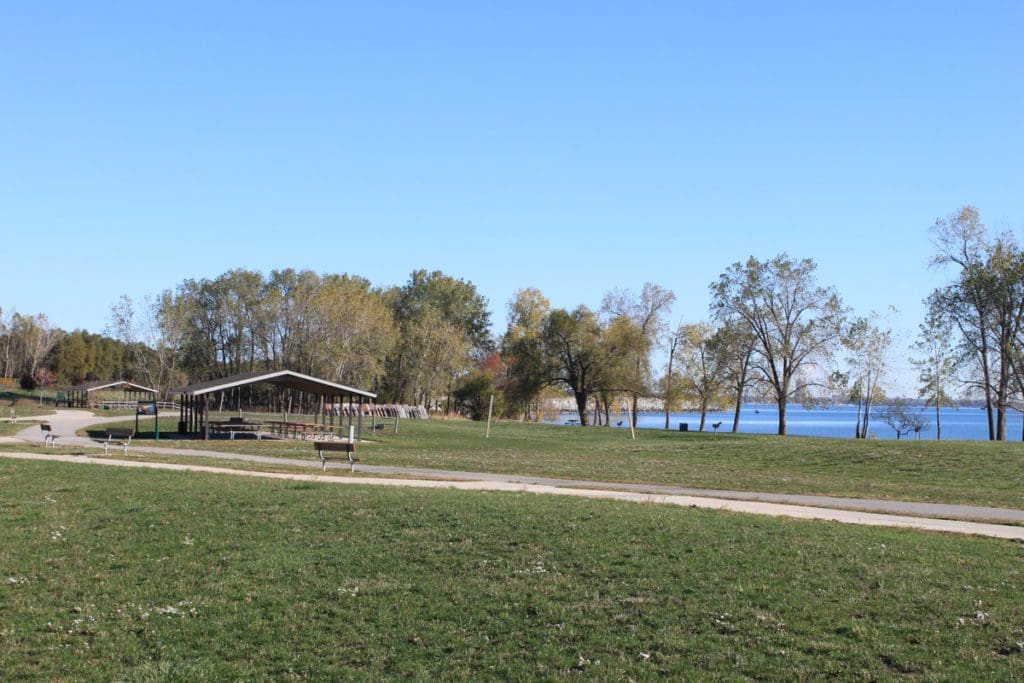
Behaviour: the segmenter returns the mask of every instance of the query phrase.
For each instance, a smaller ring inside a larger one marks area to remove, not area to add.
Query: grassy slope
[[[881,679],[900,673],[963,679],[1024,677],[1024,546],[994,540],[772,519],[686,509],[508,494],[365,489],[43,463],[0,463],[0,670],[11,679],[219,680],[241,678],[530,678],[586,673],[604,679],[664,676],[795,679],[833,675]]]
[[[492,439],[483,439],[484,426],[478,422],[402,421],[398,436],[385,429],[372,435],[374,442],[362,448],[364,463],[589,479],[670,484],[686,486],[944,502],[1024,508],[1024,445],[1018,443],[906,441],[835,439],[674,432],[639,430],[637,441],[631,441],[628,430],[602,429],[505,423],[494,425]],[[161,445],[308,458],[314,457],[309,442],[237,441],[180,442],[164,439]],[[165,434],[177,427],[174,418],[162,421]],[[143,418],[140,429],[152,429],[152,418]]]

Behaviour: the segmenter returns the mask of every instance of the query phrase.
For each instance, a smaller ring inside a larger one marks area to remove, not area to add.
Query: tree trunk
[[[1009,370],[1007,361],[1001,360],[999,371],[1000,372],[996,400],[997,417],[996,436],[996,441],[1005,441],[1007,437],[1007,402],[1009,390],[1008,381]]]
[[[732,433],[738,433],[738,429],[740,421],[741,408],[743,397],[744,387],[740,386],[737,392],[735,408],[732,429]]]
[[[778,420],[778,434],[783,436],[787,435],[787,424],[786,419],[787,400],[785,396],[777,400],[779,417]]]
[[[638,405],[638,393],[634,392],[632,396],[632,413],[630,417],[632,421],[632,425],[634,429],[637,427],[638,413],[637,415]]]
[[[703,432],[705,429],[706,419],[707,405],[707,401],[702,401],[700,408],[700,418],[699,427],[698,431]]]
[[[936,440],[939,441],[941,440],[941,432],[940,409],[940,396],[937,392],[936,397]]]
[[[858,439],[862,438],[861,424],[862,406],[861,400],[858,397],[857,404],[857,415],[855,429],[855,438]]]
[[[588,397],[586,392],[574,392],[574,396],[577,406],[577,410],[581,426],[588,426]]]
[[[604,414],[605,426],[610,426],[610,400],[606,400],[603,402],[604,408]]]
[[[987,349],[986,330],[983,328],[980,335],[981,343],[981,362],[984,385],[984,396],[988,422],[989,440],[995,440],[995,430],[991,392],[991,382]]]
[[[664,386],[663,401],[663,406],[665,414],[665,430],[670,430],[670,407],[668,398],[671,394],[672,372],[675,348],[676,350],[677,339],[674,338],[671,344],[667,369]]]
[[[871,398],[869,393],[865,400],[865,408],[862,429],[862,438],[867,440],[868,436],[869,425],[871,406]]]

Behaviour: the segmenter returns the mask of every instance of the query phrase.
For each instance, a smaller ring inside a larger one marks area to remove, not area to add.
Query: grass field
[[[225,476],[112,470],[96,466],[0,461],[0,667],[5,679],[157,680],[442,678],[447,679],[567,677],[578,674],[601,679],[688,677],[795,679],[834,676],[880,679],[901,675],[959,680],[1024,677],[1024,545],[993,540],[772,519],[689,509],[511,494],[376,489],[240,479]]]
[[[627,430],[503,423],[495,425],[490,439],[484,439],[484,425],[465,421],[402,421],[397,436],[388,429],[366,434],[372,441],[361,448],[364,463],[614,481],[670,484],[695,487],[973,504],[1024,509],[1024,446],[1020,442],[910,441],[834,439],[640,430],[636,441],[632,441]],[[163,418],[161,445],[301,458],[315,457],[309,442],[240,440],[180,441],[168,438],[176,427],[176,418]],[[142,418],[140,430],[152,430],[153,418]]]
[[[53,413],[52,406],[41,405],[34,399],[23,395],[24,392],[2,391],[0,395],[0,436],[9,436],[31,425],[30,419],[48,415]],[[19,421],[14,423],[8,422],[12,415],[12,411]]]

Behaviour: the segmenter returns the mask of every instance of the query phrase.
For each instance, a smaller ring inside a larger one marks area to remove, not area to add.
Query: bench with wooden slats
[[[355,444],[347,441],[315,441],[314,446],[322,463],[322,470],[325,471],[328,458],[335,458],[339,459],[346,458],[350,465],[351,471],[354,471],[355,464],[358,460],[355,456]],[[328,453],[342,453],[346,455],[333,456]]]
[[[48,423],[44,422],[39,424],[44,437],[44,444],[47,446],[55,446],[55,440],[59,436],[53,433],[52,426]]]
[[[115,428],[106,430],[106,440],[102,442],[104,446],[104,452],[106,456],[109,452],[110,446],[115,446],[122,447],[125,455],[128,455],[128,448],[132,440],[134,433],[134,429],[119,429]]]

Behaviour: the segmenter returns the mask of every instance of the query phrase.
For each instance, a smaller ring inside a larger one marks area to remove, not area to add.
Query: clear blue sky
[[[364,3],[6,3],[0,21],[0,193],[1,307],[48,314],[61,327],[102,330],[110,304],[122,293],[152,294],[189,277],[214,276],[228,269],[290,267],[361,274],[380,284],[403,283],[413,268],[439,269],[474,282],[491,302],[497,331],[504,329],[504,304],[518,287],[537,286],[558,306],[598,305],[604,290],[655,281],[676,291],[680,300],[672,317],[695,320],[706,316],[708,283],[735,260],[784,252],[817,259],[821,274],[860,312],[895,304],[909,336],[921,315],[920,301],[943,277],[927,269],[929,224],[965,203],[977,204],[988,223],[1019,232],[1024,217],[1024,2],[888,3]]]

